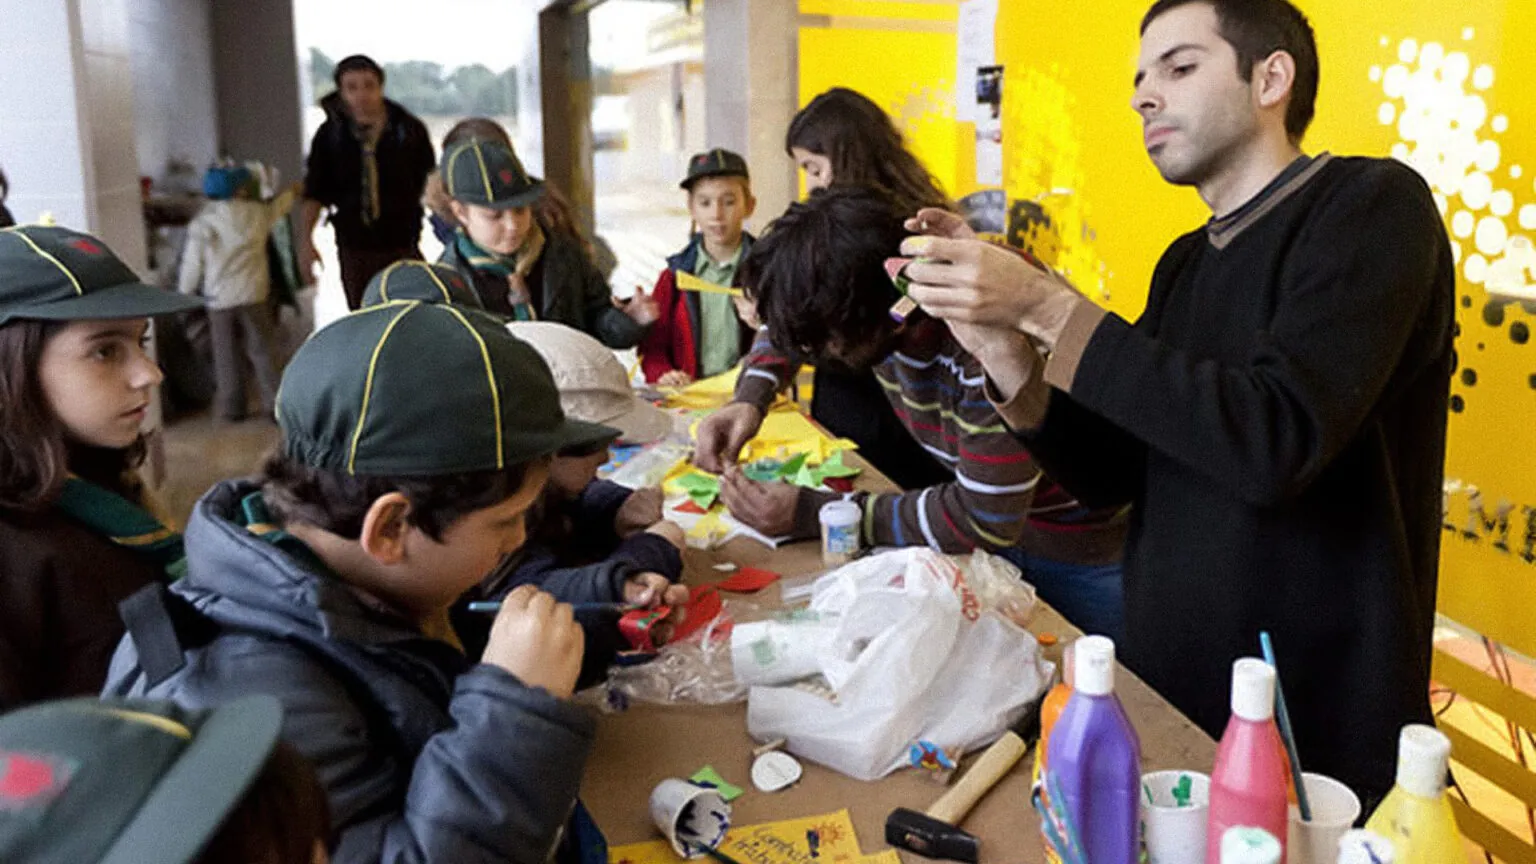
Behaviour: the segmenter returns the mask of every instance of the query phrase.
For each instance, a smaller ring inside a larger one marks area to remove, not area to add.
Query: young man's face
[[[407,527],[405,564],[410,570],[401,581],[400,589],[416,595],[407,601],[414,610],[446,609],[467,590],[482,581],[504,558],[520,549],[526,541],[526,519],[528,511],[541,495],[549,476],[549,466],[544,461],[528,466],[523,486],[501,503],[463,515],[442,531],[440,541],[413,527]]]
[[[689,213],[708,243],[722,249],[734,249],[740,244],[744,220],[750,217],[756,206],[745,178],[735,177],[707,177],[696,180],[689,193]]]
[[[1259,115],[1248,74],[1239,79],[1235,49],[1219,35],[1217,11],[1210,4],[1196,2],[1177,7],[1152,20],[1142,37],[1132,106],[1142,117],[1146,150],[1165,181],[1180,185],[1199,185],[1222,170],[1259,134]]]
[[[482,248],[500,255],[514,255],[521,249],[531,232],[533,221],[532,207],[519,207],[500,210],[455,201],[452,205],[453,211],[473,241]]]
[[[145,348],[149,322],[144,319],[72,322],[50,337],[44,346],[38,362],[37,375],[47,403],[74,443],[116,450],[129,447],[137,440],[152,399],[153,389],[164,376]]]
[[[807,191],[812,191],[830,186],[834,180],[831,161],[828,156],[814,153],[800,147],[791,147],[790,152],[797,165],[804,173]]]
[[[341,74],[339,88],[343,101],[354,118],[363,119],[377,118],[384,111],[384,101],[382,83],[376,74],[368,70],[353,70]]]

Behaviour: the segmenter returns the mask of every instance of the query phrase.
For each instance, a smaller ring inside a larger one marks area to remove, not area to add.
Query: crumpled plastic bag
[[[1044,694],[1055,670],[1040,655],[1038,643],[1021,625],[1034,605],[1033,591],[1018,579],[1017,570],[1001,561],[951,558],[922,547],[874,554],[827,574],[815,583],[805,619],[819,628],[807,658],[802,651],[788,667],[817,669],[814,677],[751,687],[748,697],[748,731],[759,740],[785,738],[788,751],[859,779],[874,780],[906,764],[909,746],[923,740],[949,752],[968,752],[992,742],[1021,717],[1028,706]],[[754,645],[732,646],[737,665],[752,663],[757,654]],[[746,628],[733,641],[752,640],[755,631]]]

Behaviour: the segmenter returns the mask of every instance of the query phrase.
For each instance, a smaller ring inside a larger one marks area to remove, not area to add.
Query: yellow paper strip
[[[699,277],[685,272],[676,272],[676,283],[679,290],[701,293],[721,294],[736,297],[742,296],[743,292],[739,289],[720,285],[710,282]]]
[[[744,864],[900,864],[894,852],[867,857],[861,855],[849,812],[845,809],[834,813],[739,828],[731,830],[719,849]],[[655,840],[611,848],[609,852],[611,864],[677,864],[680,860],[665,840]],[[816,849],[814,858],[810,849],[812,831],[815,837]]]

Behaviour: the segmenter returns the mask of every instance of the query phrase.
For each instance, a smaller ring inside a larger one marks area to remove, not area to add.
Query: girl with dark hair
[[[907,149],[902,135],[885,112],[870,99],[853,90],[839,87],[820,94],[794,116],[786,136],[786,150],[804,173],[809,191],[835,184],[876,188],[891,197],[903,213],[914,214],[927,206],[954,210],[954,206],[926,167]]]
[[[140,588],[167,577],[167,569],[181,559],[181,537],[146,509],[145,492],[135,472],[145,453],[140,428],[163,374],[144,350],[151,316],[195,308],[200,302],[142,285],[126,266],[94,238],[59,228],[28,226],[0,230],[0,425],[0,712],[37,700],[99,693],[122,629],[116,605]]]

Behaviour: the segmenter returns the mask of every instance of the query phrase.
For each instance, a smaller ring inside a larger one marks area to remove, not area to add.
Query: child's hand
[[[689,596],[688,587],[673,583],[660,573],[647,571],[632,575],[626,581],[624,588],[625,602],[646,608],[653,608],[659,605],[679,607],[687,603]]]
[[[660,521],[646,528],[646,533],[653,534],[667,540],[680,551],[686,549],[686,538],[683,529],[677,524],[670,521]]]
[[[750,329],[757,330],[762,326],[755,304],[749,299],[744,296],[735,296],[733,300],[738,318]]]
[[[664,500],[662,490],[657,487],[649,487],[634,491],[618,509],[614,521],[614,530],[619,539],[626,539],[644,530],[662,519]]]
[[[648,326],[658,320],[660,316],[659,304],[641,288],[637,286],[634,296],[626,302],[613,299],[613,304],[641,326]]]
[[[662,387],[682,387],[692,383],[693,379],[687,372],[680,370],[671,370],[658,378],[656,382],[657,386]]]
[[[527,686],[543,688],[559,699],[572,696],[581,667],[584,651],[584,633],[574,619],[572,608],[529,584],[515,589],[505,597],[492,627],[481,662],[500,667],[515,676]]]

